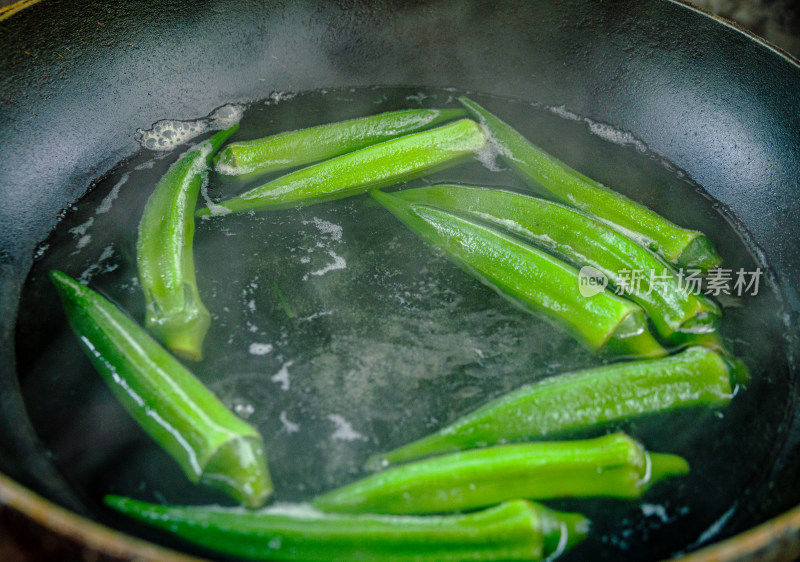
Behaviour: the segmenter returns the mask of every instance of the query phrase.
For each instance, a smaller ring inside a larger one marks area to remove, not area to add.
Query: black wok
[[[781,446],[761,487],[747,491],[719,538],[740,534],[800,504],[800,486],[794,484],[800,461],[796,376],[800,314],[800,234],[795,227],[800,219],[800,73],[797,62],[736,28],[682,4],[668,1],[407,2],[268,2],[244,1],[104,3],[44,0],[0,22],[0,226],[0,472],[0,499],[5,526],[38,540],[42,526],[51,539],[41,555],[65,560],[96,551],[123,558],[167,556],[81,518],[89,511],[66,484],[34,433],[19,391],[14,352],[15,321],[22,284],[32,264],[34,250],[56,224],[60,211],[76,200],[115,163],[139,150],[132,132],[163,118],[187,119],[202,116],[226,102],[256,100],[276,91],[379,85],[453,87],[556,106],[631,133],[698,182],[729,214],[769,265],[774,290],[783,301],[787,333],[782,356],[774,356],[774,380],[785,389],[781,415]],[[699,557],[704,560],[793,559],[799,555],[800,511],[795,509],[762,529],[731,539]]]

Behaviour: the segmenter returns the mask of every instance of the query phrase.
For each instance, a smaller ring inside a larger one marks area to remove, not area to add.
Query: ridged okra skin
[[[193,360],[201,360],[203,342],[210,325],[210,315],[200,297],[196,279],[193,255],[194,213],[199,191],[212,156],[230,135],[237,129],[238,125],[217,133],[188,151],[162,176],[147,202],[139,226],[137,244],[137,265],[146,303],[146,327],[170,350],[181,357]]]
[[[559,512],[522,500],[515,500],[487,510],[466,514],[442,516],[415,516],[323,514],[305,506],[249,512],[211,507],[185,507],[151,504],[117,496],[106,496],[105,501],[108,506],[138,520],[169,531],[190,542],[224,554],[251,560],[310,562],[327,562],[334,560],[353,562],[398,562],[535,561],[551,559],[579,543],[588,533],[588,521],[580,514]]]
[[[667,477],[685,474],[689,471],[688,463],[679,456],[659,453],[650,453],[628,435],[618,433],[591,439],[529,443],[474,449],[431,458],[390,468],[324,494],[313,500],[312,505],[325,512],[406,514],[439,513],[470,510],[494,505],[516,498],[535,500],[575,497],[605,497],[637,500],[650,486]]]
[[[59,293],[70,324],[81,346],[116,397],[134,419],[181,467],[191,482],[207,484],[219,488],[250,508],[263,505],[273,489],[266,463],[264,443],[258,431],[234,415],[226,406],[143,329],[105,298],[61,272],[53,271],[50,276]]]
[[[721,264],[722,260],[707,237],[701,232],[682,228],[644,206],[616,192],[575,170],[529,141],[509,125],[470,99],[463,97],[459,99],[471,115],[486,127],[504,160],[516,170],[534,189],[543,188],[560,200],[600,218],[627,235],[635,237],[639,243],[658,253],[671,263],[688,268],[697,268],[705,271]]]
[[[409,109],[388,112],[296,130],[282,132],[262,138],[228,144],[214,158],[216,172],[228,175],[246,175],[250,177],[308,164],[337,156],[403,135],[413,133],[453,119],[464,117],[466,113],[463,109]]]
[[[696,295],[681,286],[677,275],[671,266],[631,239],[591,215],[560,204],[509,191],[472,186],[450,185],[435,185],[421,188],[392,192],[394,196],[411,203],[428,205],[476,218],[532,241],[536,245],[563,257],[578,267],[591,266],[601,272],[615,286],[624,287],[626,270],[629,276],[638,271],[639,281],[625,294],[645,310],[660,336],[672,344],[679,344],[716,331],[722,311],[715,303],[703,295]],[[630,276],[626,282],[632,285]]]
[[[277,178],[240,195],[199,211],[198,215],[221,214],[236,212],[289,208],[342,198],[361,193],[372,188],[383,187],[461,163],[485,147],[487,142],[484,132],[476,122],[468,119],[463,119],[428,130],[403,136],[342,155],[298,170]]]
[[[629,356],[658,357],[667,353],[649,332],[645,315],[639,305],[605,291],[590,297],[583,296],[579,290],[579,278],[577,270],[559,259],[533,246],[485,224],[432,207],[410,203],[399,197],[372,190],[372,196],[422,238],[443,251],[452,261],[511,301],[567,329],[590,349]]]
[[[454,451],[502,443],[562,435],[572,431],[596,427],[642,415],[695,406],[720,407],[730,402],[740,380],[747,378],[747,370],[743,364],[704,347],[693,347],[664,358],[626,362],[554,376],[528,385],[494,400],[456,420],[435,433],[389,452],[373,456],[367,463],[370,468],[376,469],[392,464]]]

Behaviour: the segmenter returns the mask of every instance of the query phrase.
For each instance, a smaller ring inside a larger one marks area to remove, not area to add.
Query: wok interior
[[[112,42],[84,26],[61,4],[38,6],[18,17],[10,37],[39,47],[36,65],[12,54],[5,75],[19,74],[23,79],[3,85],[4,94],[14,101],[2,107],[17,125],[0,132],[0,144],[14,147],[0,165],[7,229],[0,240],[5,330],[3,374],[6,389],[17,385],[11,334],[21,283],[29,269],[34,246],[46,237],[62,207],[66,207],[114,162],[136,150],[130,136],[119,134],[166,117],[194,118],[225,102],[259,99],[269,91],[302,91],[321,87],[397,84],[449,86],[564,107],[573,112],[632,132],[653,150],[683,169],[725,207],[765,257],[783,301],[790,334],[796,331],[798,265],[793,252],[797,234],[784,227],[799,215],[796,192],[798,131],[797,67],[737,32],[676,4],[631,3],[624,11],[580,3],[487,7],[446,2],[405,9],[390,4],[349,10],[336,6],[259,7],[254,4],[221,2],[206,16],[191,11],[124,13],[103,5],[96,8],[103,29],[116,25],[137,38],[135,43]],[[18,393],[2,395],[6,431],[2,436],[4,450],[17,452],[0,460],[4,471],[57,502],[84,513],[85,505],[62,480],[34,437]],[[732,532],[744,529],[798,502],[790,477],[798,463],[791,415],[783,419],[785,439],[760,487],[748,489],[727,529]],[[793,397],[795,338],[789,337],[779,355],[759,358],[774,382]],[[53,47],[54,36],[77,51],[65,64]],[[33,31],[42,16],[56,22],[51,35]]]

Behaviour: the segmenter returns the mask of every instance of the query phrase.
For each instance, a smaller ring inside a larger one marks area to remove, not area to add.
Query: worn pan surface
[[[743,32],[684,5],[667,1],[418,2],[260,2],[244,0],[114,3],[43,0],[0,22],[0,327],[0,472],[0,500],[9,506],[0,511],[16,527],[28,517],[78,542],[54,557],[79,558],[81,552],[99,550],[117,557],[166,559],[160,554],[74,515],[88,513],[48,457],[29,422],[18,386],[14,354],[14,328],[20,292],[36,246],[53,229],[60,211],[80,196],[115,163],[138,150],[132,131],[163,118],[187,119],[204,115],[226,102],[262,99],[271,92],[372,85],[451,87],[552,105],[629,132],[691,176],[731,213],[769,263],[775,286],[785,305],[786,355],[773,359],[792,406],[798,391],[795,379],[800,315],[800,120],[800,69],[795,61]],[[722,538],[745,531],[800,503],[798,418],[789,406],[782,422],[783,444],[762,489],[750,491],[745,504],[728,523]],[[797,512],[699,555],[704,560],[764,559],[789,560],[799,555]]]

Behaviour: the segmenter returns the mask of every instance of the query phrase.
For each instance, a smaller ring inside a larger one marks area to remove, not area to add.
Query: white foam
[[[110,272],[118,267],[115,265],[107,265],[104,263],[114,255],[114,249],[112,244],[105,247],[97,261],[83,271],[78,280],[81,284],[88,285],[94,275],[100,272]]]
[[[510,150],[493,135],[483,115],[479,115],[478,123],[482,129],[487,140],[486,145],[477,151],[475,155],[478,160],[490,171],[502,171],[503,168],[497,164],[498,157],[504,157],[510,160],[514,160],[513,155]]]
[[[264,105],[271,105],[279,103],[283,101],[293,99],[297,94],[293,92],[288,92],[274,91],[269,94],[268,99],[264,103]]]
[[[282,365],[281,369],[276,374],[271,377],[271,382],[276,382],[281,384],[281,389],[285,391],[290,390],[290,382],[289,369],[294,363],[293,359],[292,361],[288,361]]]
[[[101,202],[96,209],[96,214],[104,214],[110,210],[113,202],[117,199],[122,185],[128,181],[129,177],[129,173],[124,173],[118,182],[113,186],[111,190]]]
[[[226,104],[216,109],[206,117],[193,120],[182,120],[166,119],[158,121],[149,129],[136,129],[135,138],[143,148],[155,151],[170,151],[200,135],[208,131],[214,131],[228,128],[240,120],[244,110],[244,106],[237,104]]]
[[[327,416],[327,419],[334,423],[336,427],[330,438],[334,440],[349,441],[366,440],[366,437],[355,431],[351,424],[342,416],[337,414],[332,414]]]
[[[79,238],[84,236],[87,234],[88,230],[94,223],[94,218],[90,217],[87,221],[75,227],[69,229],[69,233],[73,234],[74,238]]]
[[[269,343],[264,343],[254,342],[249,345],[249,353],[253,355],[260,356],[266,355],[272,352],[273,348],[273,345]]]
[[[581,121],[582,119],[580,116],[566,109],[566,106],[563,105],[559,106],[554,106],[546,108],[553,113],[563,118],[570,120],[577,121]]]
[[[499,144],[495,142],[493,137],[487,135],[489,139],[485,146],[475,153],[475,158],[485,167],[489,170],[495,172],[502,171],[504,168],[497,163],[499,156],[501,156],[503,152]]]
[[[596,135],[615,144],[623,146],[628,145],[634,146],[639,152],[646,153],[648,149],[647,145],[642,141],[638,139],[630,132],[617,129],[608,124],[600,123],[592,121],[588,119],[583,119],[588,125],[591,132]]]
[[[332,257],[334,261],[331,263],[317,270],[313,271],[308,274],[304,275],[303,280],[307,280],[310,275],[317,276],[321,276],[331,271],[343,269],[347,268],[346,260],[331,250],[329,250],[328,255]]]
[[[248,166],[238,165],[236,166],[226,163],[221,159],[215,163],[214,169],[219,173],[225,175],[239,175],[253,173],[256,169],[255,165]],[[266,161],[264,165],[275,163],[287,163],[288,160],[275,159]]]
[[[429,96],[421,92],[412,95],[408,95],[405,99],[411,101],[415,101],[420,104],[426,99],[429,97]]]
[[[334,313],[331,311],[320,311],[322,312],[317,312],[305,317],[298,319],[301,321],[312,321],[320,317],[332,315]]]
[[[670,519],[668,515],[664,506],[659,504],[643,503],[640,507],[642,514],[646,517],[654,517],[658,518],[661,522],[665,523],[669,523]]]
[[[289,421],[286,411],[281,411],[279,415],[279,419],[282,423],[283,427],[288,434],[296,433],[299,432],[300,428],[299,424]]]
[[[78,240],[76,244],[76,249],[79,250],[83,248],[91,242],[91,237],[90,233],[85,235],[81,236]]]
[[[553,113],[565,119],[573,121],[581,121],[587,124],[591,133],[615,144],[622,146],[631,145],[639,151],[645,153],[649,150],[647,145],[630,132],[618,129],[608,124],[595,121],[589,118],[582,117],[570,111],[563,105],[559,106],[548,106],[547,109]]]
[[[218,204],[212,200],[208,193],[208,174],[203,175],[203,182],[200,189],[201,196],[210,212],[210,215],[203,215],[202,219],[206,220],[213,216],[223,216],[232,213],[232,211],[226,207]]]
[[[246,418],[250,417],[255,412],[255,408],[252,404],[244,402],[239,402],[234,405],[234,412],[241,417]]]
[[[302,518],[315,519],[325,517],[324,513],[316,509],[307,503],[298,503],[278,502],[259,511],[265,514],[284,515]]]
[[[335,241],[341,241],[343,230],[341,226],[317,217],[314,217],[311,221],[321,233],[328,234]],[[309,221],[303,221],[303,224],[309,224]]]
[[[244,107],[240,104],[226,104],[214,110],[208,117],[211,123],[211,130],[217,130],[226,129],[234,125],[240,121],[243,113]]]
[[[43,244],[38,248],[36,250],[34,256],[35,259],[41,258],[47,251],[49,248],[49,244]]]

